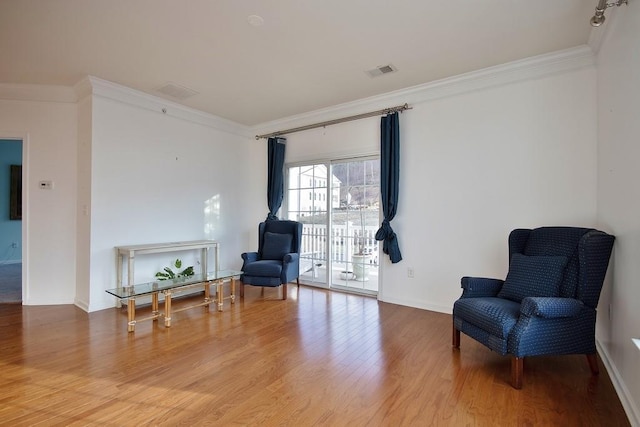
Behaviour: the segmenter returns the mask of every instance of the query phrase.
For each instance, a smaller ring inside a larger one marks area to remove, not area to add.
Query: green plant
[[[156,273],[155,276],[158,280],[168,280],[180,278],[193,276],[194,274],[193,266],[190,266],[181,271],[179,271],[182,267],[182,262],[180,259],[176,259],[172,265],[180,272],[174,272],[171,267],[166,267],[161,271]]]

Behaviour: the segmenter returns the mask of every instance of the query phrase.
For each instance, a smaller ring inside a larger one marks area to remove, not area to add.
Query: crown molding
[[[81,80],[74,85],[73,89],[76,95],[76,101],[80,101],[87,97],[92,95],[92,85],[90,77],[86,76]]]
[[[250,128],[253,135],[273,132],[283,129],[307,125],[316,122],[331,120],[346,116],[364,113],[373,110],[383,109],[393,105],[406,104],[413,105],[474,91],[521,81],[540,78],[581,68],[595,64],[595,57],[591,48],[585,44],[577,47],[536,56],[443,79],[384,94],[334,106],[257,125]]]
[[[0,83],[0,99],[8,100],[25,101],[53,102],[70,103],[75,103],[77,100],[75,92],[73,88],[65,86],[47,85],[23,84],[16,84]]]
[[[221,131],[248,138],[253,136],[248,127],[198,110],[111,82],[92,76],[86,76],[73,86],[36,85],[32,84],[10,84],[0,83],[0,99],[20,101],[75,103],[89,96],[94,95],[146,109],[208,127]]]
[[[91,93],[96,96],[120,102],[141,108],[157,112],[168,116],[177,118],[225,132],[248,138],[252,136],[248,127],[229,120],[225,119],[170,101],[115,83],[92,76],[88,76],[79,82],[76,89],[78,95],[85,93],[87,84],[90,85]]]
[[[532,57],[447,78],[388,93],[334,106],[249,127],[152,95],[92,76],[85,77],[72,87],[17,84],[0,84],[0,99],[75,103],[86,96],[93,95],[139,107],[243,137],[250,138],[257,134],[273,132],[283,128],[290,128],[385,108],[391,105],[407,103],[414,105],[473,91],[556,74],[594,65],[596,48],[585,45],[577,47]]]

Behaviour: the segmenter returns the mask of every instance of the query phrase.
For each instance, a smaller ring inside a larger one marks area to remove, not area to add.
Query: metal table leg
[[[164,292],[163,290],[165,297],[164,305],[165,311],[165,327],[170,327],[171,325],[171,290],[165,290]]]
[[[134,332],[135,328],[135,298],[131,297],[132,298],[129,298],[127,303],[128,323],[128,332]]]

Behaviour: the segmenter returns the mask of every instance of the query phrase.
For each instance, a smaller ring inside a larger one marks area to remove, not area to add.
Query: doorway
[[[302,283],[320,287],[376,295],[379,287],[379,247],[375,234],[380,225],[380,166],[378,157],[365,157],[361,158],[331,161],[324,163],[287,166],[287,218],[304,223],[300,260],[300,279]]]
[[[14,303],[18,304],[22,303],[22,198],[23,193],[22,188],[23,174],[22,170],[23,156],[23,144],[21,139],[0,139],[0,197],[5,202],[1,204],[8,207],[0,213],[0,304]]]

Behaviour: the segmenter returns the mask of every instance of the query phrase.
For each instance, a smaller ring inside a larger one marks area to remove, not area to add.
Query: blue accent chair
[[[511,383],[516,390],[522,387],[523,357],[543,355],[585,354],[593,375],[599,374],[595,341],[596,309],[614,243],[614,236],[594,229],[571,227],[543,227],[534,229],[516,229],[509,234],[509,270],[505,280],[471,277],[463,277],[461,283],[463,291],[461,297],[453,305],[453,347],[460,348],[460,331],[492,350],[511,357]]]
[[[295,279],[299,286],[299,262],[302,233],[302,224],[296,221],[282,220],[268,220],[259,224],[258,230],[259,234],[259,244],[257,252],[247,252],[242,254],[243,263],[240,290],[240,296],[244,297],[244,285],[248,285],[268,287],[277,287],[282,285],[283,300],[287,300],[287,284]]]

